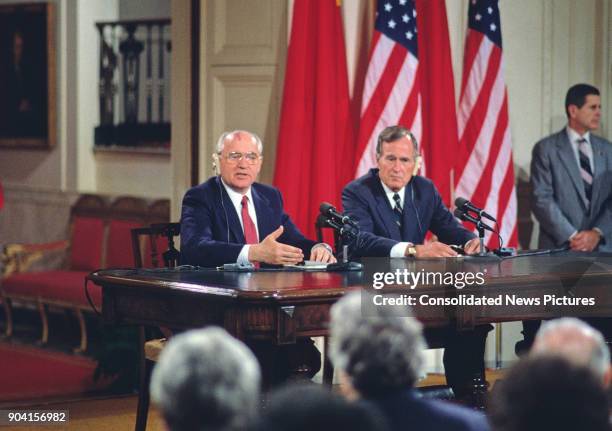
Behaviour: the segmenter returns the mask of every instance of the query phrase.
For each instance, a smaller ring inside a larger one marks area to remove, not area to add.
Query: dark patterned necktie
[[[589,157],[590,149],[587,140],[583,138],[578,140],[579,148],[579,155],[580,171],[581,177],[583,181],[585,192],[586,197],[588,201],[587,204],[589,204],[592,196],[592,191],[593,175],[590,163]]]
[[[400,197],[398,193],[393,194],[393,199],[395,203],[395,205],[393,209],[394,214],[396,218],[396,223],[401,230],[402,223],[402,219],[403,209],[402,209]]]

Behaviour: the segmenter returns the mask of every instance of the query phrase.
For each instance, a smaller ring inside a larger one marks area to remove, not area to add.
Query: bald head
[[[601,333],[586,323],[576,318],[562,318],[545,322],[537,334],[531,353],[533,355],[557,355],[565,358],[576,365],[587,367],[592,371],[607,385],[609,384],[610,366],[610,353]]]

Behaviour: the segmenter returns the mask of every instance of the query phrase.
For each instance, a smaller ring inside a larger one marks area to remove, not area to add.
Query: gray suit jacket
[[[539,141],[533,149],[531,166],[532,200],[532,209],[540,225],[539,248],[554,248],[562,246],[573,232],[590,229],[597,227],[603,231],[604,235],[597,251],[612,252],[612,144],[606,140],[591,134],[590,139],[593,151],[594,173],[591,204],[587,209],[584,187],[576,159],[564,127],[561,131]]]

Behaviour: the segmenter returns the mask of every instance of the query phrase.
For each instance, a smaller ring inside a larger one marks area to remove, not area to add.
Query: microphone
[[[478,219],[474,217],[463,211],[459,208],[456,208],[453,215],[461,220],[471,222],[475,224],[479,227],[481,227],[492,232],[495,232],[492,228],[487,225],[483,223]]]
[[[339,223],[343,224],[356,225],[355,221],[353,221],[350,217],[338,212],[336,208],[332,204],[323,201],[320,205],[320,213],[325,216],[333,219]]]
[[[461,208],[463,212],[471,211],[476,213],[479,217],[483,217],[488,219],[494,222],[496,222],[495,218],[481,209],[472,204],[471,202],[466,199],[461,197],[456,197],[455,204],[458,210]],[[458,218],[462,218],[461,217],[460,217],[455,214]]]

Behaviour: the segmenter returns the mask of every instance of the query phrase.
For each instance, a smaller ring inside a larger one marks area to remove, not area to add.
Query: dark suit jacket
[[[415,175],[405,189],[402,230],[401,232],[395,221],[393,210],[386,196],[378,174],[378,169],[371,169],[370,172],[348,184],[343,190],[342,199],[344,211],[359,223],[360,234],[355,246],[354,254],[358,256],[381,257],[388,256],[392,247],[399,242],[406,241],[421,245],[429,229],[444,243],[461,245],[476,236],[461,225],[447,209],[433,183],[429,180]]]
[[[587,208],[583,181],[580,175],[579,167],[565,128],[560,131],[538,142],[533,149],[531,166],[532,200],[532,209],[540,225],[539,248],[554,248],[562,246],[574,231],[589,230],[597,226],[603,231],[604,236],[598,247],[598,251],[612,251],[612,144],[590,133],[594,167],[591,205]]]
[[[437,400],[430,400],[419,398],[413,390],[407,390],[381,398],[366,400],[373,404],[381,411],[388,421],[391,430],[448,431],[488,431],[490,428],[486,418],[483,414],[460,406]]]
[[[244,244],[245,240],[239,217],[219,177],[215,176],[203,183],[188,190],[183,199],[181,221],[181,263],[209,267],[213,267],[228,263],[235,263]],[[275,188],[255,182],[251,188],[252,195],[257,217],[257,222],[260,241],[280,226],[284,225],[284,234],[278,238],[279,242],[291,245],[302,249],[307,258],[315,242],[305,238],[283,210],[283,202],[280,192]]]

